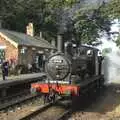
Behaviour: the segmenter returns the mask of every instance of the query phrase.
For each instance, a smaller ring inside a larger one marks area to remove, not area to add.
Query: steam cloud
[[[103,71],[106,82],[106,84],[113,83],[120,83],[120,50],[115,50],[117,51],[114,51],[108,54],[105,58],[103,62]]]

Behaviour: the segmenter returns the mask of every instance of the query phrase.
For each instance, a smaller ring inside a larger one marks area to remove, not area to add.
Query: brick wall
[[[31,64],[35,63],[35,57],[37,53],[38,55],[38,51],[43,51],[43,49],[37,48],[34,49],[36,50],[32,50],[32,47],[27,47],[27,45],[26,48],[25,53],[21,53],[21,51],[22,47],[25,47],[25,46],[19,46],[18,57],[18,62],[19,64],[23,64],[28,65],[26,64]]]
[[[25,53],[23,55],[21,52],[22,47],[25,47],[23,46],[18,46],[18,48],[14,47],[9,41],[5,40],[5,37],[4,39],[1,35],[0,38],[0,45],[6,46],[5,51],[5,59],[7,60],[14,59],[17,65],[18,64],[23,64],[27,65],[29,62],[31,64],[35,62],[35,57],[37,53],[38,55],[38,51],[43,51],[42,47],[41,49],[39,48],[35,48],[35,50],[32,50],[32,47],[28,47],[24,46],[27,48]]]
[[[26,48],[25,53],[21,53],[21,48],[22,50],[23,45],[22,47],[20,46],[19,46],[18,59],[18,63],[21,64],[26,64],[27,66],[28,63],[31,64],[33,63],[33,59],[35,54],[31,47],[26,47],[27,49]]]
[[[17,63],[18,57],[18,48],[14,47],[10,42],[6,40],[1,36],[0,37],[0,45],[6,46],[5,51],[5,59],[7,60],[14,59]]]

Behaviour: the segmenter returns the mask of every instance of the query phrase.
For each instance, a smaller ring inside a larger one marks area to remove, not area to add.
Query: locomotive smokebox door
[[[48,61],[46,64],[46,71],[48,75],[50,78],[50,80],[64,80],[64,78],[65,78],[69,75],[70,71],[70,62],[67,58],[63,57],[65,56],[59,53],[58,53],[54,55],[50,57],[49,57],[47,61]]]

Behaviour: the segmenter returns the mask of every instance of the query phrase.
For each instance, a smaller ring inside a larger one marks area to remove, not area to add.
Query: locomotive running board
[[[85,80],[84,82],[80,83],[80,86],[83,87],[87,85],[92,83],[93,82],[97,80],[99,80],[103,78],[103,75],[98,75],[100,76],[94,76]]]

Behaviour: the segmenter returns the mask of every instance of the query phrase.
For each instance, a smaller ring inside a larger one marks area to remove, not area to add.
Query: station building
[[[44,39],[40,37],[34,37],[32,32],[32,34],[31,36],[29,32],[29,28],[27,32],[29,33],[29,34],[26,34],[13,31],[2,29],[0,29],[0,62],[4,61],[2,60],[4,59],[9,61],[10,62],[14,62],[16,64],[23,64],[25,65],[34,63],[38,63],[39,67],[40,66],[42,65],[42,61],[45,59],[46,55],[50,53],[51,51],[57,49],[49,43],[49,42]]]

